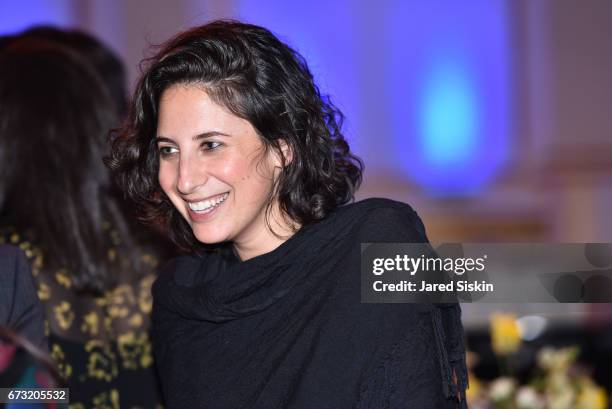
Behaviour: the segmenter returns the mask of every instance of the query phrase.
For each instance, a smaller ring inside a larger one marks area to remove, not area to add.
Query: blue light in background
[[[20,0],[18,1],[5,1],[0,4],[0,35],[12,34],[25,29],[33,25],[46,24],[50,24],[62,26],[68,26],[73,24],[73,17],[74,2],[70,0]]]
[[[439,64],[431,73],[425,85],[422,106],[420,133],[422,146],[421,150],[425,161],[433,166],[442,167],[459,165],[471,160],[473,156],[477,154],[477,139],[479,120],[478,116],[479,110],[473,84],[464,69],[458,64],[450,62]]]
[[[462,196],[480,193],[498,177],[510,154],[511,86],[506,3],[501,0],[477,0],[465,3],[445,0],[417,1],[391,0],[383,6],[345,0],[328,3],[318,0],[296,3],[277,0],[238,0],[236,4],[239,17],[271,29],[294,46],[305,56],[324,91],[336,96],[348,118],[352,148],[364,159],[369,172],[402,176],[416,183],[429,193],[438,196]]]
[[[506,7],[503,1],[454,2],[443,0],[433,0],[428,2],[395,2],[387,17],[387,95],[394,138],[393,156],[389,159],[393,166],[433,196],[465,196],[481,193],[498,177],[510,155],[511,86]]]

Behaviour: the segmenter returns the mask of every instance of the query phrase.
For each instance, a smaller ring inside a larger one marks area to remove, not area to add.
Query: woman
[[[119,202],[112,192],[107,170],[102,163],[108,130],[116,123],[115,109],[108,93],[93,69],[76,54],[58,44],[30,38],[12,40],[0,53],[0,241],[20,247],[30,260],[46,320],[51,354],[70,388],[71,408],[123,407],[154,408],[157,404],[151,347],[148,339],[149,291],[153,279],[151,259],[142,252],[119,209]]]
[[[348,205],[361,179],[361,163],[351,152],[341,132],[341,114],[328,99],[321,96],[302,57],[263,28],[237,22],[219,21],[189,30],[170,40],[150,61],[137,87],[129,122],[115,138],[109,163],[126,193],[137,202],[145,220],[163,226],[178,244],[192,253],[172,261],[154,284],[153,334],[155,355],[165,400],[168,408],[463,408],[466,380],[458,305],[443,308],[421,305],[360,304],[360,242],[427,242],[423,225],[410,206],[384,199],[372,199]]]

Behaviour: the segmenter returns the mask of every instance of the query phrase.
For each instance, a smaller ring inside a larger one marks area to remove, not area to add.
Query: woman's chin
[[[210,245],[218,244],[224,242],[228,241],[228,235],[223,232],[219,231],[215,232],[213,231],[199,232],[195,228],[193,232],[196,238],[200,243]]]

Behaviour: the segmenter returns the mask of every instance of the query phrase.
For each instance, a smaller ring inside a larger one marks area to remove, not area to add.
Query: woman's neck
[[[235,253],[241,261],[245,261],[263,254],[269,253],[277,248],[294,235],[299,228],[299,224],[290,221],[287,217],[283,216],[276,205],[269,214],[269,217],[265,221],[266,215],[262,215],[265,228],[245,239],[233,243]]]

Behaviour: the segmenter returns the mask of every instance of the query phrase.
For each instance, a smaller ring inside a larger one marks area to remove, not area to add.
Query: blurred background
[[[139,62],[152,53],[150,46],[160,44],[179,31],[218,18],[235,18],[265,26],[304,55],[320,87],[346,115],[345,130],[354,149],[366,164],[365,180],[358,197],[382,196],[410,203],[424,219],[431,242],[612,242],[612,2],[608,0],[501,0],[460,2],[440,0],[416,1],[384,0],[379,1],[195,0],[99,0],[22,0],[0,3],[0,35],[15,33],[38,23],[85,30],[101,39],[124,60],[131,90],[139,74]],[[581,345],[582,357],[590,366],[597,381],[610,389],[612,376],[602,361],[612,362],[612,306],[608,304],[464,304],[463,309],[469,347],[480,355],[476,371],[487,379],[500,367],[490,344],[491,319],[496,311],[510,313],[523,347],[515,362],[531,362],[542,345]]]

